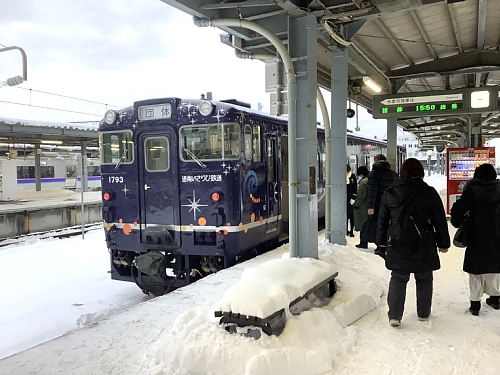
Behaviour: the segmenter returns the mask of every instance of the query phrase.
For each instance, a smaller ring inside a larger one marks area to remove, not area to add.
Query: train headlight
[[[115,123],[117,118],[117,115],[115,111],[113,110],[107,110],[104,116],[104,120],[107,124],[111,125]]]
[[[103,200],[108,201],[112,199],[112,197],[111,193],[107,192],[106,191],[103,195]]]
[[[207,116],[211,114],[213,110],[213,104],[209,101],[202,101],[200,104],[199,108],[199,112],[204,116]]]
[[[214,192],[211,194],[211,198],[213,202],[218,202],[222,199],[223,195],[222,192]]]

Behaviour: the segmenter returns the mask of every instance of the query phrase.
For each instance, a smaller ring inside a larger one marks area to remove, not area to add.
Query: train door
[[[281,210],[280,204],[281,194],[281,185],[279,179],[280,172],[279,167],[277,149],[277,140],[275,135],[269,135],[266,137],[267,175],[267,189],[268,189],[266,206],[267,204],[268,219],[266,232],[271,232],[277,230],[278,224],[278,220]]]
[[[138,161],[140,172],[142,169],[141,190],[141,213],[142,225],[141,238],[142,242],[176,248],[180,246],[180,239],[175,229],[179,224],[179,202],[177,158],[177,145],[175,133],[170,129],[159,132],[150,132],[139,136],[139,154],[144,159]]]

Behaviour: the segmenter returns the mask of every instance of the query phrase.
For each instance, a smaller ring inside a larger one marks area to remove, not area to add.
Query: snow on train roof
[[[28,120],[8,118],[0,117],[0,123],[11,125],[21,125],[51,128],[71,129],[87,131],[98,131],[99,125],[99,121],[72,122],[53,122],[33,120]]]

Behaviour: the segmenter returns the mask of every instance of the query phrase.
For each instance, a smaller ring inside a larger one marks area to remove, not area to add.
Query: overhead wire
[[[103,115],[101,114],[95,114],[83,112],[68,110],[57,108],[55,108],[40,106],[30,104],[26,104],[13,102],[0,100],[0,103],[4,103],[32,107],[43,109],[55,110],[60,111],[73,113],[89,115],[103,117]]]

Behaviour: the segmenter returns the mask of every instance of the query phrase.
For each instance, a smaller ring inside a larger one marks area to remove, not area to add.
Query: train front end
[[[102,210],[107,244],[111,258],[111,278],[118,280],[135,282],[145,293],[162,294],[190,283],[234,264],[240,256],[240,233],[245,231],[242,225],[240,188],[241,126],[233,121],[224,121],[224,110],[217,112],[209,101],[184,101],[174,98],[136,102],[133,106],[117,112],[109,110],[100,125],[101,170],[103,206]]]

